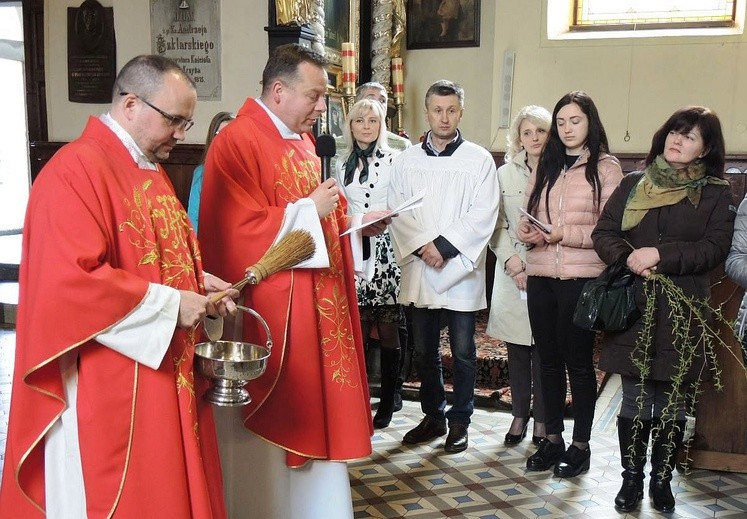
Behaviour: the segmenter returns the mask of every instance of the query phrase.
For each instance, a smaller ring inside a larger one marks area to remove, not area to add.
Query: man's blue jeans
[[[412,329],[416,358],[416,369],[421,382],[420,393],[421,408],[425,415],[440,421],[448,420],[448,424],[458,424],[469,425],[474,408],[474,391],[476,375],[476,351],[474,339],[475,325],[475,312],[461,312],[444,309],[429,309],[410,307],[412,319]],[[442,316],[447,321],[451,350],[454,363],[453,372],[454,383],[453,404],[449,411],[445,413],[446,401],[439,348],[441,321]]]

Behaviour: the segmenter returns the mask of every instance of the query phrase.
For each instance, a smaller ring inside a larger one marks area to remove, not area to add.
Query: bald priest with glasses
[[[204,273],[194,230],[160,163],[190,129],[197,98],[193,82],[175,62],[159,56],[138,56],[126,64],[116,78],[110,112],[90,119],[81,137],[63,147],[43,169],[32,187],[24,229],[17,328],[17,343],[6,454],[0,495],[0,517],[162,517],[166,509],[170,517],[225,518],[219,458],[212,412],[202,396],[208,385],[193,369],[194,344],[201,331],[197,326],[205,316],[236,312],[230,297],[212,305],[206,296],[230,287],[229,283]]]

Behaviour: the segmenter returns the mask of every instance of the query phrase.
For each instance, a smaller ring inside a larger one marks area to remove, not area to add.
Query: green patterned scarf
[[[344,185],[348,185],[352,182],[359,160],[363,168],[362,169],[359,178],[359,182],[362,184],[367,181],[369,174],[369,158],[373,156],[376,146],[376,140],[368,145],[365,149],[361,149],[356,141],[354,142],[353,149],[345,164],[345,170]]]
[[[729,185],[726,180],[706,175],[706,167],[701,161],[697,160],[684,169],[673,169],[661,154],[644,170],[644,174],[629,195],[624,211],[622,221],[622,231],[630,230],[638,225],[650,209],[676,204],[686,197],[696,208],[700,201],[703,186],[707,184]]]

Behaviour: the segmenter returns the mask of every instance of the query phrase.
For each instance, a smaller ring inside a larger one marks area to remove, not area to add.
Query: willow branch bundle
[[[312,236],[308,231],[299,229],[291,231],[266,251],[264,255],[253,265],[246,269],[247,274],[243,279],[232,285],[231,289],[242,290],[246,284],[257,284],[273,274],[293,267],[311,258],[315,252],[315,244]],[[224,297],[228,291],[223,291],[213,294],[210,298],[211,302],[215,303]]]

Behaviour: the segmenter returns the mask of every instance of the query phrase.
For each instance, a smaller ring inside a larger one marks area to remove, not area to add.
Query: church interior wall
[[[460,82],[466,90],[466,108],[461,127],[466,137],[496,152],[505,148],[505,130],[498,127],[501,88],[500,79],[504,51],[510,49],[516,53],[512,93],[511,114],[526,104],[540,104],[550,109],[565,92],[577,89],[587,90],[596,102],[607,131],[613,153],[642,153],[648,150],[652,134],[673,110],[688,104],[702,104],[713,108],[721,117],[729,153],[747,153],[747,80],[744,69],[746,36],[615,39],[568,41],[547,40],[546,31],[546,0],[481,1],[480,47],[443,49],[404,50],[405,72],[405,127],[414,141],[427,128],[423,113],[423,96],[430,83],[442,77]],[[187,137],[186,143],[202,143],[212,114],[220,110],[236,111],[246,97],[259,95],[261,70],[267,56],[266,9],[264,0],[245,2],[221,2],[223,92],[221,101],[199,101],[195,116],[196,124]],[[80,6],[80,0],[46,0],[46,75],[50,141],[70,141],[80,134],[89,115],[106,111],[107,105],[78,104],[67,101],[66,8]],[[114,7],[118,68],[134,55],[150,52],[149,0],[100,0],[105,7]]]

